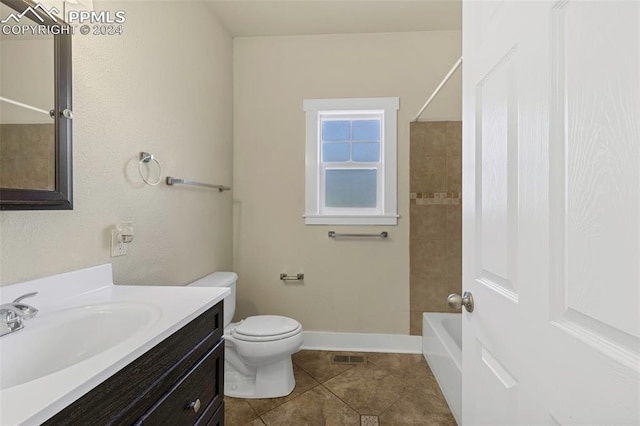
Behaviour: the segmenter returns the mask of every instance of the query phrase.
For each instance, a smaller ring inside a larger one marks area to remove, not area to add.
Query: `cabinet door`
[[[224,426],[224,401],[216,411],[214,415],[210,418],[208,422],[206,422],[206,426]]]

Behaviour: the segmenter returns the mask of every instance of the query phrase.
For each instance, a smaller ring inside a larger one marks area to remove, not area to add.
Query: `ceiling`
[[[208,0],[223,26],[235,37],[307,35],[320,34],[364,33],[424,31],[443,30],[460,30],[462,25],[462,0]]]

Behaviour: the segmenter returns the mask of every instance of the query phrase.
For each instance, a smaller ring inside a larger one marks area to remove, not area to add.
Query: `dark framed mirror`
[[[72,28],[59,16],[59,11],[28,0],[0,0],[0,44],[2,71],[0,75],[0,210],[73,210],[72,193]]]

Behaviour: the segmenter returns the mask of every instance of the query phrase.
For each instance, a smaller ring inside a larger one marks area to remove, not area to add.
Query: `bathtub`
[[[458,424],[461,426],[462,404],[462,329],[461,314],[453,313],[423,313],[423,354],[433,373]]]

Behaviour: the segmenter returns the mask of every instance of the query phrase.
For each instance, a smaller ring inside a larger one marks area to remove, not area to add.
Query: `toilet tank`
[[[226,296],[223,301],[224,311],[224,324],[225,328],[231,322],[235,312],[236,304],[236,284],[238,276],[233,272],[215,272],[199,279],[199,280],[193,282],[188,286],[201,287],[229,287],[231,292],[230,295]]]

